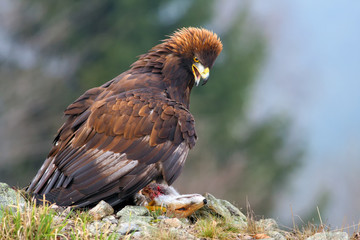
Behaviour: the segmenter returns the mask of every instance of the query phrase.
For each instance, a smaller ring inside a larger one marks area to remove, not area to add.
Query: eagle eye
[[[187,208],[184,207],[176,209],[178,211],[185,211],[186,209]]]
[[[195,63],[198,63],[199,61],[200,60],[196,57],[193,58],[193,59]]]

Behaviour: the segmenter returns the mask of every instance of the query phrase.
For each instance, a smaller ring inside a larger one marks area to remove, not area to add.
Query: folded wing
[[[170,185],[180,173],[189,150],[195,143],[196,137],[193,117],[183,105],[167,98],[163,93],[148,88],[134,90],[115,95],[101,93],[105,96],[98,101],[96,97],[99,93],[99,89],[90,90],[69,107],[64,113],[69,116],[66,122],[59,131],[52,150],[28,189],[36,194],[45,195],[47,199],[60,205],[74,205],[81,207],[91,205],[103,199],[114,205],[121,203],[154,180],[164,180]]]

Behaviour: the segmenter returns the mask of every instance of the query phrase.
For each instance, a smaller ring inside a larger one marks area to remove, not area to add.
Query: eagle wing
[[[101,99],[97,100],[96,96],[99,96],[99,88],[90,90],[71,105],[64,113],[69,117],[58,133],[54,146],[45,162],[32,182],[28,190],[38,194],[45,194],[46,199],[59,205],[75,205],[79,207],[91,205],[102,199],[114,206],[122,202],[154,180],[164,179],[168,184],[172,183],[180,173],[189,150],[195,144],[196,136],[193,117],[183,104],[174,101],[166,97],[165,93],[150,88],[144,89],[139,89],[108,96],[104,93],[100,93]]]

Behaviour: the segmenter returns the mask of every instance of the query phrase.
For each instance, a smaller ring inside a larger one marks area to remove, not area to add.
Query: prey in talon
[[[199,194],[187,194],[181,195],[172,187],[164,184],[160,184],[153,182],[140,191],[135,197],[135,201],[137,205],[145,206],[151,211],[155,211],[159,210],[166,213],[166,216],[170,217],[183,218],[187,217],[191,215],[197,210],[203,207],[207,202],[206,198]]]

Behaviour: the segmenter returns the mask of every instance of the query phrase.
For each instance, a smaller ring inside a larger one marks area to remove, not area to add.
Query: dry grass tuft
[[[201,238],[220,239],[238,239],[239,235],[244,232],[244,229],[243,229],[238,225],[231,220],[219,217],[217,217],[211,216],[206,218],[200,219],[199,218],[195,224],[194,229],[194,231],[196,236]]]
[[[71,211],[64,215],[64,213],[58,213],[53,209],[53,205],[49,205],[45,204],[38,206],[32,201],[27,202],[25,207],[21,207],[19,204],[3,209],[0,219],[0,235],[2,240],[25,239],[33,240],[44,239],[52,239],[56,240],[63,239],[112,239],[113,236],[108,229],[103,227],[98,235],[95,236],[89,232],[87,227],[89,223],[93,221],[88,212],[82,211]]]
[[[178,235],[175,231],[170,231],[169,229],[165,228],[155,228],[151,230],[150,230],[148,234],[144,237],[144,239],[151,240],[182,240],[185,239]]]
[[[0,236],[4,239],[57,239],[62,237],[66,237],[60,232],[66,225],[65,221],[54,225],[54,217],[57,213],[49,206],[45,205],[41,206],[37,206],[31,202],[28,202],[23,210],[20,205],[13,206],[3,209],[0,228]]]

